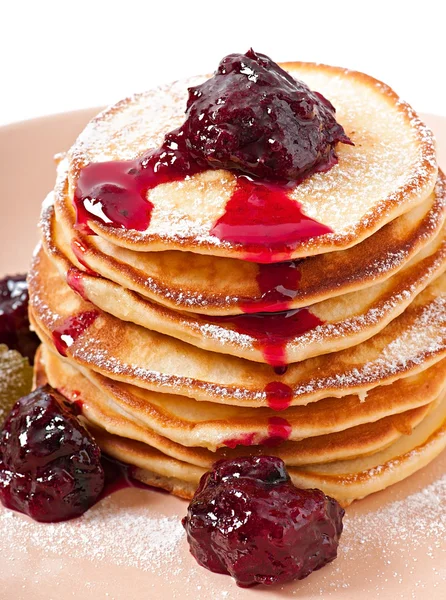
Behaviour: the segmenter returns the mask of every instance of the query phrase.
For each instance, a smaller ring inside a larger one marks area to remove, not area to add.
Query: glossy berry
[[[275,457],[262,456],[223,460],[216,463],[213,470],[203,476],[183,522],[192,554],[201,565],[214,572],[228,574],[234,577],[239,586],[246,587],[261,583],[269,585],[275,583],[282,584],[293,579],[301,579],[336,558],[344,511],[334,499],[326,496],[319,489],[305,490],[296,488],[292,483],[282,460]]]
[[[96,501],[104,486],[104,473],[101,463],[101,453],[97,444],[73,413],[64,397],[49,386],[43,386],[17,401],[8,417],[0,434],[0,499],[4,506],[26,514],[38,521],[55,522],[69,519],[81,515]]]
[[[295,79],[267,56],[251,50],[244,54],[232,54],[225,57],[220,63],[215,75],[200,85],[190,89],[187,107],[187,118],[181,129],[189,150],[196,160],[201,160],[212,167],[230,169],[272,181],[299,181],[312,172],[327,170],[337,162],[333,146],[338,142],[351,143],[342,126],[336,122],[334,106],[318,92],[314,92],[304,83]]]
[[[40,342],[35,333],[31,332],[29,328],[28,309],[28,288],[26,280],[26,274],[8,276],[0,280],[0,344],[5,344],[10,349],[17,349],[23,356],[28,357],[32,365],[36,349]]]

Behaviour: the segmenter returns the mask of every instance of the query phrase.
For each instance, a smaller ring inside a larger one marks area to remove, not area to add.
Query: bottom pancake
[[[433,460],[446,446],[446,396],[434,404],[419,425],[409,435],[400,435],[394,443],[375,453],[346,460],[339,460],[325,464],[287,467],[296,486],[307,488],[318,487],[344,505],[387,487],[409,476]],[[201,476],[211,465],[214,459],[222,458],[221,453],[211,453],[201,448],[198,452],[209,454],[203,466],[182,460],[148,444],[111,433],[103,429],[107,422],[106,416],[90,406],[86,415],[97,423],[88,423],[101,449],[112,457],[136,467],[134,475],[138,479],[148,484],[161,487],[180,497],[188,498],[192,497]],[[36,365],[36,383],[40,384],[47,378],[40,352]],[[238,448],[226,452],[233,456],[253,452],[257,448],[243,449]],[[263,448],[261,452],[280,456],[281,451],[279,446],[275,448]],[[184,449],[192,453],[197,449]],[[327,440],[331,436],[319,436]],[[82,379],[80,375],[78,382],[81,386]]]
[[[144,437],[141,441],[154,445],[146,439],[150,431],[152,437],[161,436],[186,447],[203,447],[214,453],[218,448],[254,445],[264,443],[277,416],[287,425],[288,442],[298,442],[306,438],[316,439],[332,433],[318,453],[314,442],[312,454],[308,452],[310,442],[299,445],[295,457],[299,464],[326,462],[329,458],[320,458],[321,452],[328,448],[333,455],[335,446],[340,453],[342,442],[347,440],[342,431],[355,428],[357,438],[348,437],[349,454],[334,454],[334,460],[379,450],[387,443],[392,443],[398,435],[410,432],[424,416],[423,407],[433,402],[442,394],[446,384],[446,359],[415,375],[389,385],[375,388],[364,398],[349,395],[342,398],[329,398],[304,406],[290,407],[279,412],[264,408],[244,408],[208,403],[166,394],[158,394],[107,379],[62,357],[44,343],[41,352],[50,383],[73,401],[81,395],[85,411],[92,412],[94,405],[101,414],[99,425],[113,433],[135,439],[140,437],[124,433],[123,428],[129,419],[136,424]]]
[[[344,506],[375,492],[382,490],[408,477],[425,466],[440,454],[446,448],[446,401],[444,397],[437,406],[414,431],[411,435],[401,437],[398,441],[379,453],[363,458],[308,467],[287,467],[291,478],[296,486],[304,488],[318,488],[336,499]],[[144,444],[109,434],[102,430],[94,430],[93,433],[103,451],[117,459],[136,466],[135,478],[155,486],[162,487],[181,497],[190,498],[198,485],[200,477],[206,470],[168,457],[159,451]]]
[[[410,410],[339,431],[335,429],[331,432],[315,433],[310,437],[296,441],[291,438],[293,423],[275,413],[275,417],[270,417],[271,431],[277,438],[267,437],[260,446],[253,444],[251,435],[244,439],[235,440],[231,447],[221,448],[215,451],[200,447],[192,447],[182,444],[179,438],[176,442],[160,434],[139,420],[137,414],[125,412],[118,406],[114,405],[112,399],[99,389],[77,368],[42,346],[39,358],[43,363],[49,383],[63,393],[67,398],[82,404],[82,413],[89,423],[112,434],[142,442],[156,448],[167,455],[192,464],[208,468],[218,459],[242,455],[276,454],[289,466],[305,465],[354,458],[379,451],[391,444],[404,434],[409,434],[426,416],[434,404],[440,392],[426,401],[423,405]],[[281,431],[290,435],[287,441],[280,440]],[[391,395],[392,389],[387,386],[388,394]],[[315,405],[310,405],[308,409],[312,410]],[[339,403],[344,399],[331,401]],[[254,412],[260,409],[250,409]],[[283,411],[284,416],[289,411]]]

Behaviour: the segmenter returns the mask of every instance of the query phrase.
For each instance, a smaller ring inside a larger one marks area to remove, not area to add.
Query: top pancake
[[[387,223],[426,200],[434,188],[437,172],[434,141],[431,133],[420,121],[415,113],[387,86],[364,74],[310,63],[286,63],[283,67],[329,99],[337,109],[337,119],[356,146],[336,145],[340,163],[327,172],[315,174],[292,190],[289,196],[301,205],[305,214],[331,228],[334,232],[297,242],[290,258],[314,255],[351,247],[368,237]],[[154,206],[149,228],[143,232],[116,228],[94,221],[89,222],[90,227],[103,238],[120,246],[136,250],[179,250],[248,260],[253,259],[242,245],[223,242],[210,234],[212,227],[222,215],[236,183],[236,176],[225,170],[209,170],[182,181],[160,185],[148,193]],[[200,77],[159,88],[127,99],[104,111],[90,123],[69,152],[69,192],[66,197],[67,206],[74,213],[71,203],[80,169],[91,162],[132,159],[160,145],[165,134],[183,123],[188,87],[200,83],[206,78]],[[286,257],[277,255],[273,259],[279,261]]]
[[[248,261],[177,251],[155,252],[139,252],[120,247],[98,236],[82,235],[76,228],[70,204],[64,201],[67,185],[66,160],[59,164],[55,193],[48,196],[42,216],[42,238],[51,237],[72,263],[82,269],[86,267],[125,288],[130,289],[164,306],[182,311],[214,315],[229,315],[258,310],[273,310],[272,306],[267,308],[264,301],[279,283],[291,291],[285,298],[289,309],[304,307],[349,292],[355,292],[384,281],[397,272],[439,233],[446,217],[446,179],[441,171],[433,194],[420,205],[389,223],[364,241],[346,250],[314,256],[285,263],[283,270],[276,270],[276,265],[260,265]],[[82,250],[81,262],[73,255],[73,240]],[[55,224],[47,224],[53,200],[55,207]],[[259,280],[266,280],[269,286],[259,285]]]

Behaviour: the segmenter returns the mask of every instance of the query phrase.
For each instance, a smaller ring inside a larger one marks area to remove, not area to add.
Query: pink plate
[[[199,567],[188,553],[180,521],[186,510],[185,502],[161,492],[137,490],[123,490],[101,502],[80,519],[56,525],[37,524],[18,514],[0,508],[0,598],[7,600],[40,600],[78,598],[82,600],[113,599],[145,600],[150,599],[237,600],[263,596],[269,600],[278,598],[371,600],[405,598],[437,600],[446,598],[446,457],[444,453],[434,463],[400,484],[352,505],[347,512],[338,560],[304,580],[281,588],[241,590],[228,577],[213,574]],[[11,125],[0,129],[0,237],[1,243],[0,274],[26,270],[38,236],[36,225],[42,200],[53,184],[55,173],[53,155],[68,148],[76,135],[98,110],[89,109]],[[440,163],[446,168],[446,117],[424,116],[436,133],[439,144]]]

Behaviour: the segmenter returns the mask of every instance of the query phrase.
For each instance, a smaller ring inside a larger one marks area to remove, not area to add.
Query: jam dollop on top
[[[335,119],[335,107],[318,92],[314,92],[304,83],[295,79],[267,56],[250,50],[245,54],[230,54],[222,60],[214,76],[200,85],[190,89],[185,122],[178,132],[185,138],[185,146],[196,161],[203,161],[208,167],[228,169],[269,181],[298,182],[311,173],[328,170],[336,161],[334,147],[337,142],[351,143],[343,128]]]
[[[26,514],[38,521],[55,522],[70,519],[81,515],[99,498],[104,486],[104,472],[101,462],[101,451],[90,434],[76,417],[74,407],[69,406],[65,398],[49,386],[43,386],[17,401],[0,432],[0,500],[4,506]]]
[[[209,169],[227,169],[241,176],[232,198],[228,201],[226,212],[213,227],[211,234],[224,241],[268,246],[271,242],[284,246],[287,252],[276,250],[276,257],[254,251],[245,259],[260,262],[276,262],[286,260],[289,247],[297,240],[330,233],[330,228],[303,214],[298,204],[287,197],[287,189],[313,173],[328,170],[336,163],[335,143],[351,143],[340,124],[336,123],[334,107],[327,99],[290,75],[265,55],[250,50],[245,54],[231,54],[222,60],[214,76],[200,85],[189,89],[185,120],[182,126],[166,134],[162,146],[134,160],[91,163],[81,170],[74,196],[78,228],[89,234],[93,233],[87,222],[93,220],[113,227],[143,231],[149,227],[153,205],[147,198],[147,192],[159,184],[177,181]]]
[[[183,522],[192,554],[201,565],[214,572],[232,575],[240,587],[247,587],[256,584],[282,584],[293,579],[301,579],[336,558],[344,511],[335,500],[325,495],[319,489],[304,490],[294,487],[282,459],[269,456],[255,456],[218,461],[211,472],[205,474],[188,508],[188,512]]]

